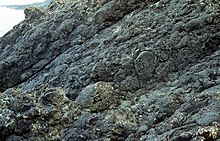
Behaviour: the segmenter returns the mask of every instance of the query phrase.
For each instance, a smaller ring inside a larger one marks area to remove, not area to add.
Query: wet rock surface
[[[184,1],[172,0],[101,0],[93,1],[83,0],[79,1],[61,0],[53,0],[44,10],[35,6],[25,9],[26,19],[15,27],[0,39],[0,140],[7,141],[19,140],[23,141],[32,140],[42,141],[49,140],[80,141],[78,140],[111,141],[117,140],[122,141],[162,141],[166,140],[177,141],[220,141],[220,40],[220,2],[216,0],[188,0]]]

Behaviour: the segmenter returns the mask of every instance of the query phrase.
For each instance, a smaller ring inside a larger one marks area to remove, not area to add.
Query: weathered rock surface
[[[81,0],[54,0],[43,10],[37,7],[30,7],[25,10],[26,19],[15,27],[0,39],[0,140],[6,141],[19,140],[23,141],[32,140],[52,140],[77,141],[81,140],[112,141],[116,140],[123,141],[163,141],[167,140],[176,141],[220,141],[220,135],[220,9],[220,1],[216,0],[187,0],[183,1],[175,0],[99,0],[95,1]]]

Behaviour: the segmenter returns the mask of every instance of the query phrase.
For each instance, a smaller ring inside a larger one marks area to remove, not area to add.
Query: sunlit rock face
[[[219,65],[220,55],[219,45],[220,41],[220,2],[216,0],[189,0],[185,1],[173,0],[99,0],[95,1],[81,0],[55,0],[43,9],[39,6],[33,6],[25,9],[25,19],[0,39],[0,140],[36,140],[43,141],[52,140],[75,141],[87,140],[96,141],[163,141],[167,140],[176,141],[220,141],[220,69]]]
[[[42,8],[48,4],[49,4],[51,0],[30,0],[8,0],[6,1],[0,1],[0,15],[1,19],[0,22],[0,37],[1,37],[14,27],[16,25],[20,22],[24,20],[25,18],[24,9],[30,6],[35,5],[39,6]]]

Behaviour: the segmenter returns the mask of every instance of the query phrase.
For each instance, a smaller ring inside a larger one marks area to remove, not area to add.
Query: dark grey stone
[[[73,1],[54,0],[44,9],[34,7],[25,9],[26,19],[17,25],[0,39],[0,140],[27,140],[31,141],[62,140],[66,141],[77,140],[91,140],[98,141],[107,140],[130,141],[162,141],[166,140],[177,141],[185,140],[189,141],[198,140],[214,141],[220,139],[220,116],[220,97],[219,93],[220,75],[219,63],[220,57],[219,45],[220,41],[220,10],[220,2],[215,0],[189,0],[185,1],[173,0],[121,0]]]

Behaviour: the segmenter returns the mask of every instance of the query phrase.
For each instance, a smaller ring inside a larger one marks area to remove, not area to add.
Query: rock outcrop
[[[19,140],[23,141],[32,140],[52,140],[75,141],[86,140],[103,141],[163,141],[167,140],[176,141],[220,141],[220,8],[220,0],[187,0],[183,1],[175,0],[81,0],[54,0],[43,10],[37,7],[30,7],[25,10],[25,19],[0,39],[0,132],[0,140],[6,141]]]

